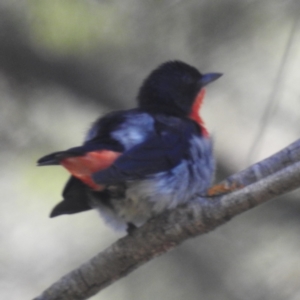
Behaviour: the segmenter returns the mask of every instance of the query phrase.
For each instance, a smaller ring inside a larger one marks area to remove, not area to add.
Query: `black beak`
[[[220,73],[206,73],[208,74],[203,74],[201,79],[200,80],[201,85],[204,86],[216,80],[222,76],[224,74]]]

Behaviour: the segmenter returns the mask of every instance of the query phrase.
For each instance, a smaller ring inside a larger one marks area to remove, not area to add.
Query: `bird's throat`
[[[195,121],[200,127],[202,131],[203,136],[205,137],[209,137],[209,134],[207,130],[204,125],[204,122],[200,115],[200,111],[203,100],[206,92],[204,88],[202,88],[196,97],[196,98],[192,107],[191,114],[190,112],[189,118]]]

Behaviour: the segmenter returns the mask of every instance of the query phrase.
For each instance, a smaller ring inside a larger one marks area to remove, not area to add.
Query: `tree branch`
[[[208,232],[225,223],[233,217],[275,197],[300,187],[300,139],[280,152],[257,164],[228,178],[223,182],[230,183],[237,182],[245,187],[229,194],[212,198],[206,197],[198,197],[192,200],[187,204],[172,211],[168,211],[151,220],[131,234],[120,239],[105,250],[77,269],[68,274],[55,283],[42,294],[33,300],[60,300],[87,299],[115,281],[123,277],[151,259],[166,252],[180,244],[187,239]]]

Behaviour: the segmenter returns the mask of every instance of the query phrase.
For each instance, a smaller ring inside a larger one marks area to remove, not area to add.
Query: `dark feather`
[[[93,178],[96,183],[103,184],[116,184],[127,180],[144,179],[150,175],[169,170],[177,165],[185,158],[189,143],[192,133],[198,132],[199,130],[195,123],[189,120],[182,120],[175,118],[168,118],[173,122],[170,124],[157,121],[156,132],[144,142],[136,146],[125,152],[114,162],[112,166],[104,170],[98,172],[93,175]]]
[[[82,182],[78,179],[72,176],[71,176],[66,185],[63,191],[63,198],[64,200],[57,204],[51,212],[50,217],[58,216],[64,214],[72,214],[92,209],[89,203],[88,191],[88,187]]]

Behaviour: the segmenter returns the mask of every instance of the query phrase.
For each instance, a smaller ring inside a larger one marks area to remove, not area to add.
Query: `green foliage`
[[[93,3],[75,0],[29,0],[30,22],[30,28],[34,42],[48,50],[68,54],[73,53],[84,52],[92,49],[100,43],[105,46],[112,44],[117,44],[124,42],[124,31],[117,11],[113,3],[105,3],[94,5]]]

